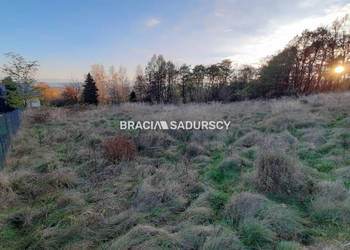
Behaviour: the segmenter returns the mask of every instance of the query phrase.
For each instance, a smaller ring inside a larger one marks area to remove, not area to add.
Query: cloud
[[[220,48],[220,52],[224,53],[231,54],[230,58],[237,62],[258,64],[260,60],[269,55],[271,55],[284,48],[293,37],[301,33],[304,29],[308,29],[312,30],[320,26],[329,26],[335,19],[344,17],[348,13],[350,13],[350,4],[343,6],[332,6],[324,10],[322,14],[306,17],[293,22],[281,24],[276,20],[271,22],[260,35],[251,35],[246,37],[244,42],[240,41],[240,42],[229,40],[229,43]],[[233,46],[234,43],[237,46]]]
[[[146,21],[146,26],[151,28],[159,24],[160,22],[161,21],[157,18],[151,18],[147,20]]]

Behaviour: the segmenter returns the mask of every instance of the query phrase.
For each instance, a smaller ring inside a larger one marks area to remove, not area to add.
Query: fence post
[[[14,136],[18,130],[20,126],[21,119],[22,109],[16,109],[16,110],[9,112],[0,115],[0,170],[4,168],[6,159],[6,156],[9,146],[10,148],[12,136]]]

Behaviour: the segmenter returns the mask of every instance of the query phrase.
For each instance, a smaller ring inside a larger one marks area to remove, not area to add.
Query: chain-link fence
[[[20,126],[21,116],[23,110],[22,109],[18,109],[13,111],[5,113],[0,115],[0,170],[4,167],[6,156],[7,151],[9,147],[11,144],[11,140],[12,136],[16,133]]]

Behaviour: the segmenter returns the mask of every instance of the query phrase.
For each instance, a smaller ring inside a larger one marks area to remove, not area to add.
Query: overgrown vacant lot
[[[21,129],[15,138],[7,159],[7,166],[0,174],[0,249],[225,249],[342,249],[350,240],[350,119],[350,92],[271,101],[241,102],[229,104],[191,104],[176,106],[129,104],[113,106],[35,109],[25,111]],[[119,131],[119,120],[137,120],[231,120],[229,131]]]

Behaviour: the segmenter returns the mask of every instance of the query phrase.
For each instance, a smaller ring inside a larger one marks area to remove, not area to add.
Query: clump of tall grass
[[[292,197],[301,199],[305,199],[309,196],[312,191],[311,189],[311,185],[305,175],[301,171],[296,161],[288,156],[284,153],[276,151],[262,151],[256,161],[256,166],[255,185],[258,190],[264,193],[269,194],[273,194],[285,198]]]
[[[256,220],[251,218],[248,218],[243,221],[242,222],[239,227],[239,236],[242,242],[247,246],[252,249],[273,249],[273,245],[276,238],[275,234],[273,232]]]
[[[228,221],[233,224],[238,223],[246,218],[255,218],[262,214],[266,208],[268,204],[268,200],[264,196],[257,194],[246,192],[241,192],[243,193],[233,194],[232,198],[227,202],[225,209],[225,216]]]

